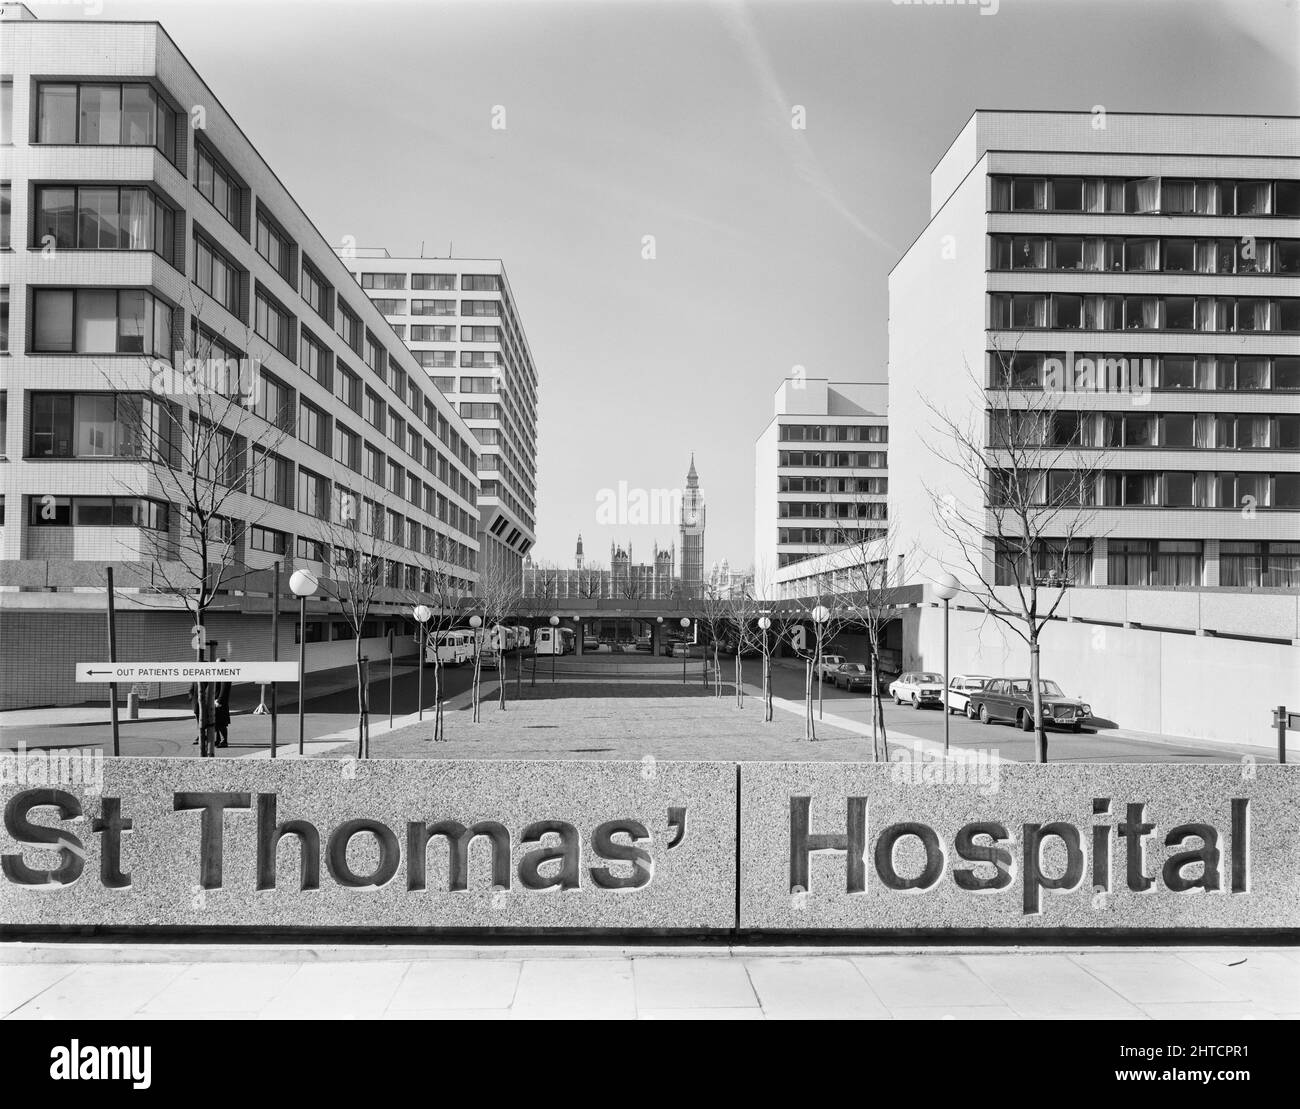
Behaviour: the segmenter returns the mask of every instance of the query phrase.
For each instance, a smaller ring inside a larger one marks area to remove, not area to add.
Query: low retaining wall
[[[1300,920],[1300,769],[1282,766],[1144,765],[1078,766],[982,765],[977,776],[959,762],[875,764],[817,763],[297,760],[84,759],[32,752],[0,759],[2,802],[0,920],[8,934],[64,928],[200,932],[228,929],[382,932],[811,933],[910,935],[929,932],[1228,933],[1295,931]]]

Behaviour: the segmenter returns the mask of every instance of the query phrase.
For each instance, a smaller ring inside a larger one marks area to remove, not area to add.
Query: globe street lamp
[[[951,707],[949,700],[949,602],[960,590],[960,582],[950,573],[945,572],[934,579],[933,586],[935,593],[943,602],[943,675],[944,687],[943,704],[944,726],[944,749],[946,755],[949,749],[949,739]]]
[[[557,642],[558,629],[560,622],[559,616],[552,615],[548,621],[552,629],[551,638],[552,680],[554,684],[555,678],[555,663],[556,649],[559,644]]]
[[[300,648],[299,667],[299,754],[301,758],[304,753],[305,709],[305,650],[306,640],[305,623],[307,599],[315,594],[319,585],[317,578],[309,570],[299,569],[292,574],[289,582],[291,591],[300,601],[299,644]]]
[[[757,623],[763,634],[763,685],[764,705],[766,713],[770,676],[770,662],[768,642],[768,633],[772,623],[771,618],[765,615],[760,617]]]
[[[685,642],[683,642],[684,651],[683,652],[683,685],[687,680],[687,659],[689,655],[689,649]],[[690,626],[691,620],[685,616],[680,619],[680,625],[684,633]]]
[[[818,604],[813,610],[811,615],[815,624],[816,646],[815,650],[818,682],[818,715],[820,720],[823,713],[824,703],[824,683],[821,671],[822,659],[822,643],[823,627],[830,618],[830,611],[826,606]]]
[[[422,604],[416,606],[413,610],[413,615],[418,625],[418,637],[419,645],[417,661],[418,671],[418,720],[422,721],[423,707],[423,678],[427,640],[427,624],[433,615],[432,610],[427,606]]]

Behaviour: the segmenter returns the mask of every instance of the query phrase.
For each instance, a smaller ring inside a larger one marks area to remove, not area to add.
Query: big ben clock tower
[[[682,586],[687,597],[698,597],[702,592],[704,576],[704,551],[705,505],[699,486],[699,480],[692,453],[680,515],[680,561]]]

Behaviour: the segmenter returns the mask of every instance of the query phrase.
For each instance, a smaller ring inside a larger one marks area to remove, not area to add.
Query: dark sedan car
[[[1029,679],[996,678],[988,682],[983,689],[971,692],[968,714],[979,718],[985,725],[997,720],[1011,722],[1026,731],[1033,731],[1032,687]],[[1080,731],[1083,721],[1092,715],[1091,707],[1079,699],[1066,697],[1054,680],[1040,680],[1041,698],[1045,725],[1068,729],[1075,732]]]
[[[840,666],[831,673],[832,684],[837,688],[842,688],[850,692],[857,690],[864,690],[869,692],[871,688],[871,674],[863,664],[859,663],[847,662]]]

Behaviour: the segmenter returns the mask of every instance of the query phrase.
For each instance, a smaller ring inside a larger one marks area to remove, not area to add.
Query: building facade
[[[414,354],[435,387],[448,397],[480,443],[479,533],[480,567],[484,573],[503,573],[516,580],[536,536],[538,377],[504,266],[500,261],[453,258],[392,258],[385,250],[359,249],[344,258],[361,285]]]
[[[329,528],[352,519],[368,557],[382,558],[383,590],[367,633],[379,642],[433,567],[467,594],[475,589],[478,544],[478,438],[434,383],[160,24],[38,20],[19,5],[4,5],[1,173],[6,250],[0,257],[4,309],[0,366],[1,625],[5,707],[75,702],[96,691],[73,686],[73,663],[103,656],[104,564],[118,566],[120,658],[194,657],[189,624],[180,601],[160,589],[159,552],[182,551],[201,529],[230,545],[231,575],[212,609],[219,651],[233,658],[269,657],[269,603],[234,580],[245,571],[305,567],[329,577]],[[312,666],[339,665],[354,649],[345,626],[320,599],[306,638],[315,642]],[[219,512],[200,522],[170,494],[176,482],[159,479],[158,457],[201,487],[222,488]],[[210,428],[221,457],[188,462],[173,442],[148,438],[161,428]],[[248,391],[240,404],[215,404],[233,380]],[[292,650],[297,621],[281,621],[283,658]],[[234,378],[213,387],[212,368],[234,369]],[[295,611],[287,590],[278,603]]]
[[[609,567],[605,569],[588,562],[584,554],[582,536],[578,535],[574,567],[564,568],[536,564],[528,557],[523,563],[523,593],[526,598],[544,602],[575,599],[664,600],[676,598],[682,593],[681,583],[674,573],[674,555],[671,547],[661,548],[654,543],[650,562],[635,562],[631,543],[611,543]]]
[[[1108,113],[1100,122],[1090,113],[977,111],[931,174],[931,220],[890,276],[891,513],[917,548],[959,575],[966,563],[935,514],[934,490],[947,490],[954,504],[977,508],[987,500],[975,483],[943,462],[926,436],[938,413],[965,418],[989,446],[991,389],[1005,381],[1026,407],[1050,410],[1036,431],[1048,457],[1105,459],[1103,467],[1056,520],[1062,543],[1080,512],[1087,516],[1087,538],[1074,537],[1070,552],[1044,550],[1044,561],[1068,564],[1068,585],[1095,587],[1293,589],[1300,585],[1300,152],[1300,119]],[[1071,481],[1065,466],[1049,463],[1038,477],[1044,498]],[[990,539],[983,562],[1003,585],[1008,576]]]
[[[850,544],[857,546],[884,536],[887,516],[888,460],[887,387],[880,384],[833,382],[823,379],[793,378],[785,380],[775,393],[773,419],[758,438],[755,449],[755,534],[754,571],[757,588],[763,597],[791,595],[792,586],[805,575],[799,565]]]

